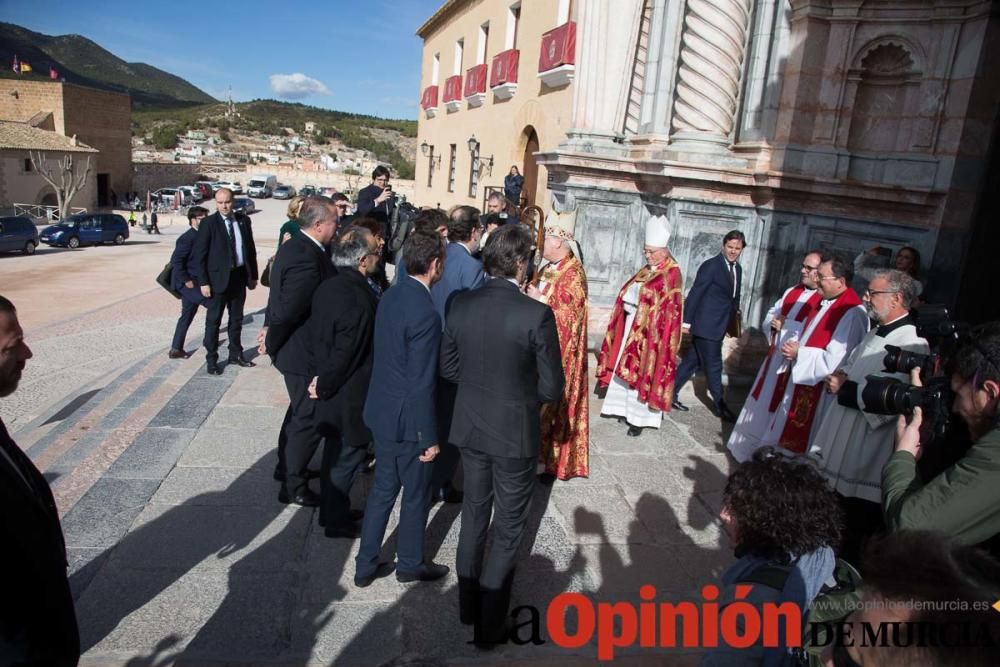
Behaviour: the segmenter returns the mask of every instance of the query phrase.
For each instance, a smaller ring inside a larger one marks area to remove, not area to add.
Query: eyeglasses
[[[869,298],[875,295],[882,294],[894,294],[899,292],[896,290],[874,290],[866,289],[864,295]]]
[[[815,267],[804,264],[802,264],[801,267],[802,269],[810,272],[817,271],[819,267],[815,265]]]
[[[818,276],[819,281],[828,280],[835,280],[840,279],[835,276]]]

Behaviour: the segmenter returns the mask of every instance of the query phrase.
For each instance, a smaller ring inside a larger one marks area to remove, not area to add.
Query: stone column
[[[587,144],[592,147],[596,143],[610,144],[623,133],[624,117],[631,80],[633,61],[644,0],[579,0],[576,4],[577,38],[576,63],[577,72],[574,94],[572,127],[568,133],[571,144]]]
[[[688,0],[681,39],[680,64],[678,68],[672,122],[672,142],[679,148],[717,151],[727,149],[730,143],[737,103],[752,0]]]

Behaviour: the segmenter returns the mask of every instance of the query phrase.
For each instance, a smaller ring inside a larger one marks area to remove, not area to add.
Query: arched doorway
[[[539,152],[539,142],[537,134],[535,130],[532,126],[527,126],[523,132],[522,136],[525,140],[525,147],[522,159],[524,181],[522,191],[522,199],[527,196],[527,201],[526,205],[536,205],[536,200],[538,173],[538,167],[533,153]]]

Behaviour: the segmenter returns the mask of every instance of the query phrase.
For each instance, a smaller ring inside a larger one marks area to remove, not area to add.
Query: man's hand
[[[799,342],[795,340],[790,340],[782,345],[781,350],[782,355],[785,359],[794,360],[797,358],[797,354],[799,350]]]
[[[533,284],[529,283],[526,288],[525,293],[530,297],[541,302],[542,298],[542,292]]]
[[[908,418],[904,415],[900,415],[897,420],[895,443],[895,450],[910,452],[918,461],[922,453],[922,446],[920,440],[920,430],[922,423],[922,410],[919,406],[914,408],[912,415]],[[911,370],[910,377],[911,384],[915,386],[922,386],[919,367]]]
[[[689,332],[691,327],[690,323],[682,323],[682,331],[685,332]]]
[[[837,394],[840,390],[847,378],[847,374],[839,370],[827,376],[824,380],[827,392],[831,394]]]
[[[211,298],[212,294],[211,293],[211,287],[208,285],[204,285],[200,287],[201,293],[203,297],[207,298]]]
[[[318,381],[318,376],[315,376],[308,387],[308,393],[311,399],[318,399],[317,387]]]
[[[253,279],[249,281],[248,288],[253,291],[256,287],[258,283],[258,281],[254,279]]]
[[[194,284],[193,280],[189,280],[184,283],[185,287],[186,287],[190,289],[194,288]]]
[[[392,195],[392,191],[388,189],[383,189],[382,193],[374,200],[374,204],[379,204],[384,202],[389,199]]]
[[[424,450],[423,454],[418,457],[418,460],[423,463],[432,462],[439,453],[441,448],[436,444]]]
[[[773,318],[770,324],[772,329],[776,332],[780,331],[783,325],[784,318],[780,317]]]
[[[268,327],[264,325],[261,329],[257,336],[256,341],[258,345],[258,354],[262,356],[267,354],[266,347],[266,338]]]

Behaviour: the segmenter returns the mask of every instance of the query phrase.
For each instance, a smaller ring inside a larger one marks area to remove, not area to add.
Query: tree
[[[177,144],[177,137],[178,131],[176,126],[169,125],[158,128],[152,132],[152,140],[155,147],[159,149],[166,149],[175,148]]]
[[[34,170],[55,190],[59,212],[59,219],[63,219],[67,216],[70,204],[78,191],[84,187],[91,170],[91,155],[87,156],[86,162],[81,173],[78,164],[71,153],[65,154],[61,160],[56,161],[57,169],[49,167],[42,151],[29,151],[29,156]]]

